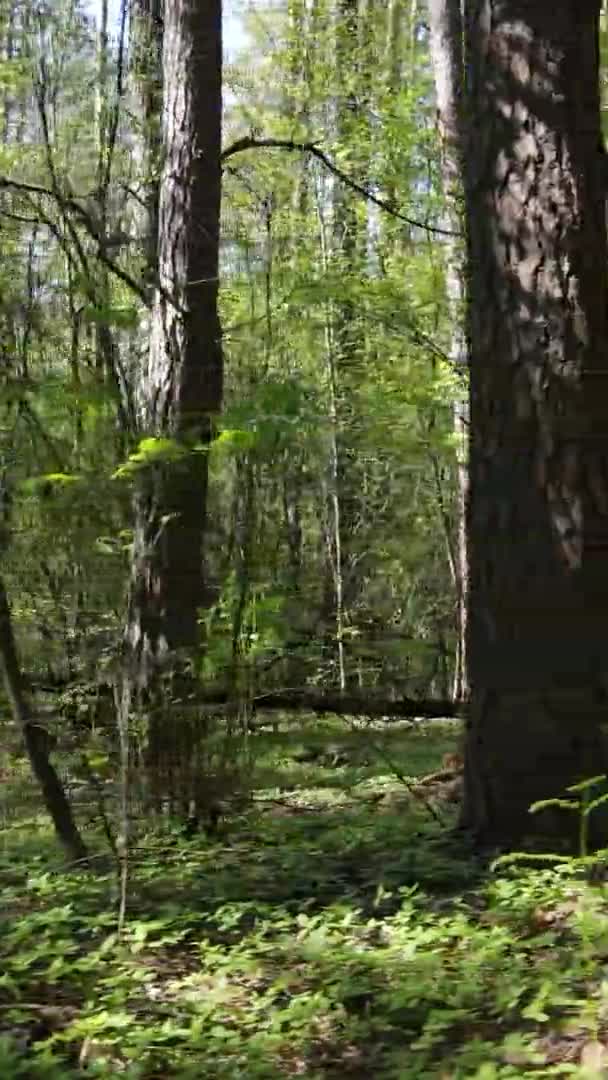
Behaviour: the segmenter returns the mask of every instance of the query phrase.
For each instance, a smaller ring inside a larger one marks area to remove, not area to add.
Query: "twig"
[[[131,275],[114,261],[103,249],[103,240],[91,216],[74,197],[64,194],[60,191],[47,188],[41,185],[16,180],[4,175],[0,175],[0,189],[11,190],[25,194],[38,196],[52,199],[63,213],[71,238],[75,245],[81,260],[86,266],[86,258],[73,226],[67,217],[66,210],[70,211],[77,217],[97,246],[96,254],[100,261],[136,295],[146,307],[150,307],[150,300],[144,287],[137,282]],[[165,295],[164,299],[171,299]],[[175,306],[174,301],[169,301]]]

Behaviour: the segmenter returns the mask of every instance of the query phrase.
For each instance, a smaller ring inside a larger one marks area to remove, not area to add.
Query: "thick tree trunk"
[[[25,694],[13,631],[9,604],[3,580],[0,577],[0,662],[3,672],[6,693],[9,700],[15,726],[21,731],[25,747],[33,773],[40,786],[45,806],[54,825],[56,834],[70,860],[74,862],[87,863],[87,850],[75,823],[70,805],[59,777],[49,757],[48,735],[32,718]]]
[[[163,461],[148,461],[137,478],[131,588],[126,636],[125,682],[120,697],[122,713],[127,715],[134,697],[148,718],[144,760],[155,797],[186,791],[196,764],[192,750],[201,732],[197,729],[191,706],[197,678],[192,673],[199,644],[199,615],[206,602],[203,562],[208,469],[207,449],[222,396],[222,355],[218,300],[220,192],[222,36],[221,0],[173,0],[164,6],[162,161],[158,215],[158,278],[148,358],[139,385],[138,409],[140,430],[162,448],[162,440],[170,440],[170,451]],[[168,775],[172,792],[165,788]]]
[[[532,801],[562,794],[569,783],[606,770],[608,755],[602,727],[606,713],[608,613],[608,288],[605,215],[599,155],[598,22],[600,3],[589,0],[481,0],[470,5],[467,34],[469,144],[467,148],[467,203],[470,287],[469,314],[471,382],[469,659],[472,695],[467,744],[465,820],[485,842],[515,842],[531,831],[569,826],[564,814],[549,822],[527,814]]]
[[[141,429],[150,436],[174,438],[180,451],[176,460],[143,469],[138,495],[133,584],[128,637],[132,651],[137,654],[140,680],[146,682],[158,661],[180,649],[192,650],[198,642],[198,613],[204,598],[202,561],[207,477],[207,454],[193,449],[209,442],[212,418],[220,407],[222,387],[222,355],[217,304],[220,194],[221,92],[221,0],[174,0],[165,10],[163,58],[164,84],[163,135],[164,168],[162,173],[159,213],[159,278],[148,363],[141,379],[139,407]]]

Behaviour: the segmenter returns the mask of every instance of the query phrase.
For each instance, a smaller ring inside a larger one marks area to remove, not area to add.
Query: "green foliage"
[[[177,462],[189,452],[188,448],[176,440],[165,437],[147,437],[139,441],[137,450],[132,453],[126,461],[118,467],[113,475],[113,479],[120,479],[132,476],[143,469],[161,465],[165,466]]]
[[[30,478],[23,483],[22,489],[25,494],[34,495],[45,497],[52,495],[55,490],[59,490],[77,482],[82,478],[62,473],[49,473],[43,476]]]
[[[208,454],[210,473],[204,558],[209,600],[200,617],[206,646],[194,663],[206,686],[227,688],[245,713],[251,698],[280,686],[336,687],[341,649],[348,688],[449,697],[455,637],[454,590],[447,554],[458,532],[453,408],[467,388],[449,360],[453,328],[446,312],[445,247],[424,228],[442,222],[436,125],[430,83],[427,28],[416,4],[359,4],[354,28],[327,1],[290,3],[250,13],[250,51],[227,69],[226,142],[257,129],[265,138],[314,141],[345,176],[337,177],[315,155],[266,147],[225,159],[220,297],[226,365],[225,411],[210,442],[133,432],[138,383],[147,371],[149,320],[141,302],[148,238],[141,231],[141,201],[151,185],[142,145],[145,123],[123,81],[124,61],[113,43],[106,54],[84,3],[59,0],[36,13],[0,0],[2,120],[0,302],[4,363],[0,384],[0,460],[3,561],[24,666],[59,740],[54,759],[94,853],[92,874],[68,874],[59,866],[11,726],[1,717],[0,1077],[255,1078],[473,1078],[586,1075],[600,1062],[607,1027],[605,885],[589,882],[588,823],[608,798],[591,780],[534,809],[579,814],[580,856],[512,855],[485,872],[450,830],[454,814],[438,792],[423,802],[414,779],[433,770],[458,733],[450,725],[392,726],[292,717],[211,718],[205,730],[199,786],[208,792],[217,773],[247,788],[245,809],[226,791],[218,834],[182,838],[183,822],[152,823],[133,755],[133,835],[125,928],[118,933],[119,883],[101,834],[100,817],[116,824],[119,747],[115,711],[100,691],[119,651],[132,528],[132,485],[150,468],[168,478],[186,453]],[[188,730],[173,700],[170,752]],[[136,717],[129,732],[138,752],[144,740]],[[365,190],[398,212],[379,211]]]
[[[59,873],[42,834],[29,840],[26,825],[6,835],[0,863],[0,1019],[2,1076],[43,1078],[122,1075],[147,1080],[157,1077],[282,1077],[297,1074],[320,1078],[372,1076],[383,1078],[587,1076],[590,1061],[599,1059],[607,1007],[602,975],[606,949],[604,886],[588,886],[572,864],[541,870],[509,868],[487,874],[454,839],[443,835],[415,801],[404,799],[396,810],[370,797],[388,793],[391,779],[370,751],[370,734],[364,725],[349,729],[336,719],[303,725],[283,716],[280,733],[259,734],[257,789],[252,810],[228,824],[223,838],[178,842],[171,831],[140,836],[129,896],[129,916],[123,935],[116,934],[116,881],[101,862],[95,875]],[[417,730],[374,730],[406,775],[430,771],[455,739],[453,727],[436,724]],[[313,743],[319,752],[339,741],[350,762],[340,770],[315,762],[302,767],[298,748]]]
[[[455,453],[451,435],[452,400],[463,391],[446,359],[450,341],[441,246],[429,244],[414,227],[379,211],[307,154],[262,150],[233,157],[224,173],[220,304],[226,365],[225,411],[209,446],[130,429],[149,343],[149,321],[129,280],[141,286],[146,244],[141,235],[141,193],[149,188],[141,142],[146,128],[135,103],[121,94],[117,43],[110,41],[103,89],[99,37],[84,5],[62,2],[45,12],[39,37],[0,4],[0,34],[9,36],[0,69],[9,132],[0,149],[0,172],[20,187],[2,189],[1,311],[11,358],[0,385],[0,471],[11,492],[10,543],[3,563],[27,670],[86,680],[118,644],[132,525],[131,486],[153,465],[169,473],[185,452],[209,453],[208,533],[205,544],[206,591],[218,604],[200,616],[210,635],[202,665],[211,680],[237,679],[256,687],[307,682],[336,685],[336,589],[331,474],[336,451],[344,579],[342,633],[348,683],[406,693],[448,692],[454,640],[454,604],[444,531],[454,532]],[[256,12],[248,50],[226,69],[225,141],[258,127],[264,136],[315,141],[355,181],[420,221],[440,220],[438,162],[427,49],[416,11],[406,13],[388,52],[389,10],[367,8],[356,34],[340,33],[337,61],[331,6],[323,0],[310,11],[299,5]],[[107,251],[120,273],[101,262],[94,232],[104,220],[107,236],[126,240]],[[17,139],[16,132],[45,129],[51,142]],[[43,70],[43,100],[34,99],[33,82]],[[116,118],[116,139],[104,146]],[[107,188],[99,192],[101,164]]]

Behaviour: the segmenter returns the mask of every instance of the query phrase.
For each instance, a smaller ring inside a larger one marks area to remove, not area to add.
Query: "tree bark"
[[[530,833],[567,829],[566,817],[529,817],[527,808],[536,800],[562,795],[567,785],[606,770],[608,755],[602,726],[606,711],[608,612],[608,286],[604,195],[598,149],[601,145],[598,64],[599,1],[569,0],[548,5],[544,0],[481,0],[470,4],[466,31],[469,135],[466,178],[471,394],[469,534],[470,562],[468,647],[472,696],[467,741],[464,820],[483,842],[513,843]]]
[[[222,392],[222,347],[217,304],[220,196],[222,35],[220,0],[174,0],[165,10],[163,52],[164,105],[162,138],[164,165],[161,180],[159,215],[159,286],[154,307],[148,364],[140,379],[139,418],[143,434],[174,439],[178,452],[173,461],[145,467],[141,472],[137,498],[132,590],[127,637],[132,654],[136,655],[139,682],[145,684],[160,661],[181,649],[191,651],[198,643],[198,612],[204,601],[203,554],[207,476],[207,446],[211,435],[212,418],[220,408]]]
[[[162,96],[163,14],[164,0],[131,0],[132,42],[132,69],[138,93],[143,131],[141,141],[142,149],[142,167],[144,191],[144,216],[142,234],[146,259],[146,277],[150,287],[156,279],[158,270],[159,214],[159,177],[161,165],[161,140],[160,119],[162,115]]]
[[[84,864],[87,860],[88,854],[73,817],[72,810],[59,777],[49,757],[48,733],[33,721],[26,697],[13,630],[9,604],[4,582],[0,576],[0,662],[3,672],[5,687],[15,725],[21,731],[25,747],[33,773],[40,786],[45,806],[53,823],[57,837],[72,862]]]
[[[101,0],[97,38],[97,78],[95,107],[96,111],[97,161],[96,206],[95,210],[101,260],[97,269],[97,297],[98,319],[95,329],[97,369],[102,379],[111,385],[116,367],[115,360],[116,345],[108,319],[108,312],[111,302],[110,276],[102,257],[108,255],[109,221],[109,204],[111,173],[111,160],[112,149],[110,131],[111,91],[109,37],[109,0]]]
[[[446,203],[445,229],[454,235],[444,237],[447,313],[452,329],[450,356],[456,370],[462,374],[462,398],[454,403],[454,432],[456,443],[456,537],[453,573],[456,596],[456,647],[453,694],[455,700],[463,700],[469,695],[466,645],[468,560],[467,553],[466,514],[468,479],[467,459],[468,417],[464,399],[467,361],[464,325],[464,252],[457,238],[462,229],[462,180],[464,173],[464,131],[462,111],[463,82],[464,76],[461,0],[429,0],[430,51],[435,85],[438,125],[441,144],[441,173],[444,198]]]

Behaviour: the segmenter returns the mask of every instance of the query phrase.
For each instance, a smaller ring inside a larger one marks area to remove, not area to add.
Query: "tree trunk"
[[[126,635],[125,683],[120,698],[125,715],[135,698],[147,717],[144,761],[156,803],[166,794],[165,779],[170,774],[173,786],[185,791],[193,765],[192,747],[199,734],[190,706],[198,685],[195,668],[200,637],[199,616],[207,598],[203,568],[208,471],[208,447],[222,395],[222,355],[218,299],[220,191],[222,38],[221,0],[174,0],[165,6],[163,33],[163,81],[162,168],[158,214],[158,284],[152,318],[149,355],[139,383],[139,427],[157,449],[170,448],[162,460],[147,459],[137,477],[131,587]]]
[[[347,679],[343,641],[349,611],[359,596],[364,565],[354,538],[364,510],[358,450],[352,422],[353,397],[360,382],[365,350],[359,310],[347,296],[332,303],[328,361],[329,404],[332,438],[329,466],[330,480],[330,513],[333,526],[333,579],[339,684],[344,689]],[[357,0],[338,0],[335,11],[336,117],[336,138],[340,145],[348,148],[352,174],[362,182],[366,181],[370,160],[369,119],[370,80],[371,72],[368,43],[370,17],[365,5]],[[334,181],[332,192],[332,238],[326,249],[328,271],[351,282],[365,273],[368,240],[367,215],[362,216],[352,193],[347,187]]]
[[[21,732],[33,773],[40,786],[45,806],[53,822],[56,834],[71,862],[85,863],[87,859],[87,850],[75,823],[70,805],[59,777],[49,757],[48,733],[32,720],[25,693],[13,631],[9,604],[3,580],[0,577],[0,661],[3,671],[5,687],[15,725]]]
[[[486,0],[472,5],[467,26],[468,114],[470,122],[466,186],[470,280],[469,311],[471,394],[469,534],[470,588],[468,644],[472,698],[468,738],[464,819],[482,841],[515,843],[530,833],[567,829],[565,813],[530,818],[527,809],[536,800],[562,795],[567,785],[606,770],[608,755],[602,726],[606,715],[608,612],[608,285],[604,197],[598,149],[601,145],[598,67],[598,1],[570,0],[549,4],[542,0]]]
[[[163,38],[163,0],[131,0],[132,38],[132,68],[138,92],[143,133],[140,141],[143,150],[141,163],[144,189],[144,214],[142,234],[146,259],[146,279],[151,287],[156,279],[158,268],[159,214],[159,176],[161,165],[161,143],[160,120],[162,113],[162,93],[163,89],[162,70]]]
[[[453,690],[454,700],[463,700],[469,695],[466,648],[468,560],[467,556],[466,511],[468,482],[467,455],[468,418],[464,400],[467,356],[463,324],[464,312],[464,262],[462,246],[458,238],[462,223],[461,183],[464,171],[463,153],[464,143],[462,100],[464,71],[463,54],[461,0],[429,0],[430,51],[435,85],[438,124],[441,143],[441,172],[444,197],[446,204],[445,229],[456,235],[445,238],[446,292],[448,318],[452,327],[450,357],[457,370],[462,373],[463,399],[454,403],[454,431],[456,446],[456,476],[457,498],[454,587],[456,592],[456,649]]]
[[[100,258],[97,270],[96,300],[97,320],[95,328],[97,369],[100,376],[108,385],[112,384],[116,367],[115,354],[116,345],[108,319],[108,313],[111,303],[111,285],[108,271],[103,259],[108,256],[109,218],[109,198],[110,194],[112,141],[110,131],[111,96],[111,76],[109,42],[109,0],[102,0],[100,6],[97,45],[96,125],[97,147],[96,219]]]
[[[139,413],[143,433],[175,439],[178,451],[175,461],[146,466],[141,473],[138,493],[132,592],[128,636],[132,650],[137,654],[140,681],[146,683],[157,662],[180,649],[192,650],[198,643],[198,614],[204,600],[202,562],[207,478],[207,454],[201,451],[210,439],[212,418],[221,405],[222,357],[217,303],[220,195],[221,101],[221,0],[174,0],[165,11],[163,57],[164,87],[163,134],[164,165],[159,205],[159,282],[153,318],[149,359],[140,384]]]

